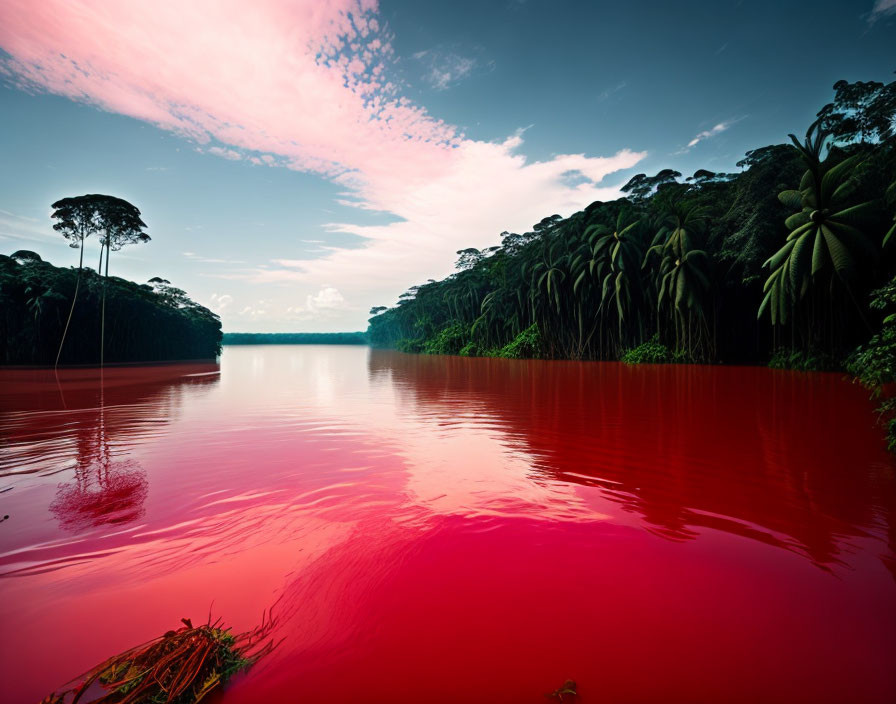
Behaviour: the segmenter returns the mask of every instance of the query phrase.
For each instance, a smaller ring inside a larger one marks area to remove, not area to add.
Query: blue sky
[[[63,196],[100,191],[126,198],[142,209],[154,241],[113,255],[112,272],[139,281],[160,274],[221,314],[226,331],[363,330],[370,305],[390,304],[411,284],[450,273],[457,248],[495,244],[502,230],[521,230],[554,211],[566,215],[598,198],[609,198],[632,174],[673,167],[688,175],[697,169],[732,170],[745,151],[804,131],[838,79],[891,81],[896,64],[896,2],[564,2],[560,1],[419,3],[337,0],[330,5],[265,0],[252,8],[215,2],[190,14],[175,4],[156,3],[109,9],[100,3],[73,17],[70,3],[0,0],[0,159],[0,252],[32,248],[56,264],[76,263],[76,253],[52,233],[48,204]],[[100,250],[92,241],[85,257],[90,263]]]

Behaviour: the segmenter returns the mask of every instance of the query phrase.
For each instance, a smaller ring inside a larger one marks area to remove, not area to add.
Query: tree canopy
[[[630,352],[643,346],[652,360],[761,362],[796,358],[822,366],[836,366],[879,325],[880,315],[869,306],[870,291],[893,276],[896,223],[896,84],[837,82],[833,97],[803,139],[751,149],[739,163],[740,173],[720,173],[701,168],[687,178],[673,168],[634,176],[622,187],[623,199],[594,203],[567,217],[549,215],[523,233],[503,232],[500,246],[459,250],[456,274],[409,288],[392,308],[372,307],[369,331],[371,343],[410,351],[469,355],[536,356],[582,359],[640,359]]]

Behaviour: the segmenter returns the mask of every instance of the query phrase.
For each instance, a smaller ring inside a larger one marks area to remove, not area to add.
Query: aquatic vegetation
[[[264,619],[259,627],[251,631],[235,635],[218,620],[194,627],[190,619],[184,618],[182,627],[168,632],[161,637],[108,659],[80,677],[78,684],[68,689],[48,695],[40,704],[73,704],[80,701],[111,704],[190,704],[203,700],[207,695],[223,686],[234,674],[247,669],[276,646],[271,638],[274,621],[270,618]]]
[[[577,686],[576,682],[568,678],[563,685],[552,692],[546,695],[549,698],[555,699],[561,702],[564,701],[564,695],[569,701],[578,697]]]

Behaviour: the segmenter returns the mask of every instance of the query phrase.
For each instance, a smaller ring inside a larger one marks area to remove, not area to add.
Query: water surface
[[[577,680],[584,702],[896,702],[896,464],[887,453],[865,392],[834,374],[805,374],[746,368],[523,361],[412,356],[357,347],[227,347],[220,364],[88,370],[0,370],[0,515],[10,515],[0,526],[0,701],[29,703],[110,655],[176,627],[181,616],[203,621],[209,611],[246,630],[273,606],[280,648],[226,692],[223,702],[539,702],[568,678]]]

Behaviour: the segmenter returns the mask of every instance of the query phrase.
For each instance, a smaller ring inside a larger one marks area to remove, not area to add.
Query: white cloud
[[[219,147],[217,146],[211,146],[206,151],[211,154],[222,157],[229,160],[242,160],[244,157],[243,153],[233,149]],[[259,159],[256,163],[260,163]]]
[[[192,252],[185,251],[181,253],[186,257],[196,262],[216,264],[245,264],[244,260],[204,257]]]
[[[53,230],[49,220],[44,223],[39,222],[34,218],[17,214],[7,210],[0,209],[0,238],[15,240],[21,240],[29,242],[47,243],[53,241],[64,244],[63,238]]]
[[[608,88],[602,91],[597,97],[597,101],[601,102],[608,100],[612,96],[627,87],[627,81],[621,81],[611,88]]]
[[[409,100],[388,77],[395,62],[390,33],[382,28],[372,0],[258,0],[248,16],[237,0],[157,1],[152,6],[130,3],[6,0],[0,6],[0,44],[10,57],[0,61],[0,70],[22,85],[62,95],[148,122],[194,140],[206,154],[314,173],[338,183],[346,193],[342,200],[361,209],[391,213],[396,220],[384,225],[334,224],[326,228],[365,237],[361,246],[330,249],[316,259],[300,243],[273,266],[244,267],[216,273],[219,278],[280,285],[310,299],[315,311],[342,315],[345,328],[363,327],[369,305],[392,303],[409,285],[451,272],[457,248],[495,244],[502,230],[523,231],[549,213],[569,214],[596,200],[617,197],[619,184],[605,177],[636,165],[646,154],[626,148],[607,158],[565,153],[540,162],[529,161],[520,151],[524,141],[521,132],[498,141],[473,140]],[[430,75],[436,88],[452,85],[475,70],[476,60],[453,53],[424,54],[418,60],[432,62]],[[240,314],[273,317],[280,308],[243,304]],[[334,285],[349,305],[339,308],[321,292]],[[194,255],[196,261],[230,265],[240,263]],[[307,298],[301,314],[309,314]]]
[[[587,157],[583,155],[559,155],[545,162],[529,162],[518,151],[523,139],[519,133],[500,143],[465,141],[456,150],[451,168],[430,181],[408,189],[398,198],[389,196],[390,210],[402,219],[385,225],[331,224],[328,228],[366,238],[360,248],[331,248],[326,257],[277,259],[268,266],[215,274],[218,278],[239,279],[258,284],[316,285],[320,288],[338,282],[341,293],[358,302],[356,314],[347,318],[347,328],[363,327],[366,309],[372,305],[392,304],[407,287],[430,278],[451,274],[457,250],[469,246],[481,247],[498,243],[502,230],[525,231],[548,213],[570,214],[595,200],[606,200],[619,196],[619,184],[601,184],[607,175],[636,165],[646,154],[624,150],[611,157]],[[576,186],[567,185],[564,176],[572,172],[581,176]]]
[[[873,23],[882,17],[896,13],[896,0],[876,0],[868,17],[869,23]]]
[[[209,300],[208,307],[213,311],[219,315],[223,314],[233,302],[233,296],[226,294],[221,294],[213,293]]]
[[[699,142],[714,136],[726,130],[730,127],[730,123],[726,122],[722,122],[717,124],[709,130],[702,131],[688,143],[687,147],[691,148],[697,145]]]
[[[701,142],[728,130],[732,126],[743,119],[744,117],[728,120],[718,123],[711,128],[700,132],[692,139],[688,143],[685,147],[674,153],[678,155],[684,154]]]
[[[345,300],[341,293],[335,287],[323,287],[316,295],[307,297],[306,302],[306,307],[308,310],[339,309],[345,307]]]
[[[428,65],[428,69],[423,78],[434,88],[440,91],[445,90],[467,77],[471,74],[477,63],[475,59],[450,52],[445,53],[428,51],[430,52],[419,52],[413,56],[418,59],[425,60]]]

